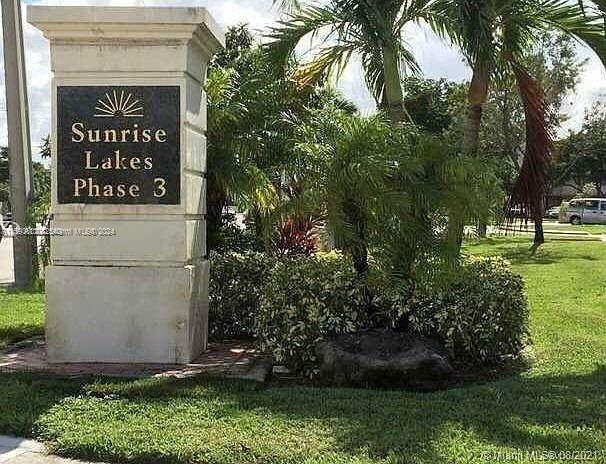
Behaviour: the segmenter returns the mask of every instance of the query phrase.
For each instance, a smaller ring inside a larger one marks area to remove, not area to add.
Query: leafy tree
[[[604,194],[602,186],[606,181],[606,108],[602,105],[595,105],[586,115],[584,122],[580,130],[572,133],[561,144],[558,162],[555,167],[553,177],[562,181],[573,180],[578,187],[590,182],[599,196]]]
[[[500,75],[495,78],[495,84],[484,107],[480,140],[480,153],[482,157],[489,157],[508,192],[512,189],[520,170],[520,162],[523,158],[526,132],[524,110],[515,81],[507,76]],[[536,45],[525,59],[525,65],[529,70],[530,74],[537,77],[541,87],[545,89],[546,100],[551,110],[549,123],[553,128],[565,121],[567,117],[562,111],[562,105],[565,99],[576,87],[584,62],[577,57],[574,46],[574,42],[568,35],[544,33],[538,40]],[[478,224],[478,232],[482,237],[485,233],[486,224]],[[549,175],[550,182],[555,177]]]
[[[523,154],[525,139],[525,119],[523,107],[515,83],[510,79],[497,79],[495,88],[491,91],[485,108],[480,137],[481,153],[503,160],[503,172],[507,173],[503,179],[506,185],[512,185],[519,168],[519,162]],[[582,69],[585,63],[577,57],[572,38],[561,34],[556,35],[545,33],[526,59],[526,65],[532,75],[537,77],[541,87],[545,90],[546,99],[551,109],[551,126],[555,127],[566,121],[567,117],[562,111],[563,100],[575,89]],[[500,137],[494,137],[497,132]]]
[[[34,162],[32,164],[34,183],[35,198],[33,203],[29,208],[36,210],[35,220],[42,223],[41,218],[48,213],[50,206],[50,170],[45,167],[42,163]],[[0,202],[5,203],[10,203],[10,182],[8,152],[7,147],[0,147]],[[49,137],[44,137],[40,154],[44,158],[50,157],[50,141]]]
[[[34,227],[39,223],[44,223],[50,208],[51,182],[51,177],[50,170],[45,167],[42,163],[36,162],[32,163],[35,196],[33,202],[28,206],[27,219],[27,226]],[[0,203],[5,203],[10,204],[10,181],[9,170],[8,151],[5,146],[0,149]],[[50,259],[49,252],[50,243],[47,236],[43,242],[42,249],[38,250],[34,247],[33,256],[34,264],[32,269],[34,282],[37,278],[40,263],[47,265]],[[42,157],[50,156],[50,144],[48,136],[43,142]]]
[[[403,81],[406,91],[404,103],[411,120],[421,129],[436,135],[440,135],[453,128],[459,120],[461,112],[464,108],[465,85],[449,81],[445,79],[426,79],[419,77],[406,77]]]

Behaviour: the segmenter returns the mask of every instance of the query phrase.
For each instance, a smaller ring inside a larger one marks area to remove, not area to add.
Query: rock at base
[[[429,391],[444,387],[453,374],[453,368],[444,350],[434,341],[413,334],[382,330],[368,330],[355,333],[340,335],[318,344],[317,354],[321,363],[321,377],[332,384],[371,387],[395,387]]]

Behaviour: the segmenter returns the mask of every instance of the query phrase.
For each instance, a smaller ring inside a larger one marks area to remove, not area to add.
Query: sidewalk
[[[0,464],[85,464],[84,461],[78,461],[56,457],[46,454],[46,448],[40,443],[35,441],[12,437],[4,436],[0,436]]]

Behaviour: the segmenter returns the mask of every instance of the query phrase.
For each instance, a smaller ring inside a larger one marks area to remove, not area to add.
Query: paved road
[[[41,444],[37,442],[20,438],[4,436],[0,436],[0,464],[78,464],[76,463],[87,464],[82,461],[77,461],[61,458],[55,456],[47,455],[45,447]]]
[[[12,238],[3,237],[0,243],[0,284],[8,283],[12,283],[14,279],[13,272],[13,263],[12,242]]]

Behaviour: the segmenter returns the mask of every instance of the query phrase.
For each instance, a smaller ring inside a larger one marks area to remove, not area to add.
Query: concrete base
[[[201,261],[198,265],[181,268],[155,267],[51,266],[46,272],[47,310],[46,332],[49,363],[103,362],[108,363],[190,363],[206,348],[206,338],[208,319],[208,302],[204,297],[207,293],[209,270],[208,261]]]

